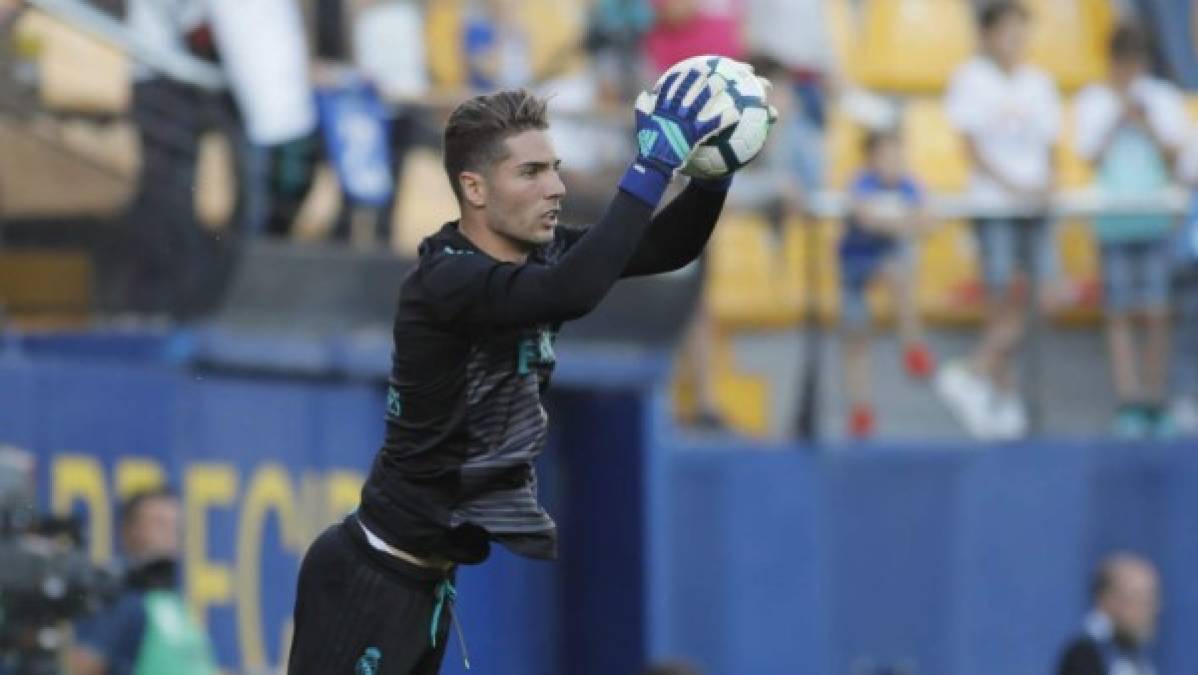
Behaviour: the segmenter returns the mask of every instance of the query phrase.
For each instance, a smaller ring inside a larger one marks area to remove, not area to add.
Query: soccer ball
[[[766,142],[773,114],[767,99],[770,84],[766,79],[757,77],[749,65],[725,57],[706,55],[686,59],[672,66],[658,82],[658,87],[671,73],[696,70],[708,78],[708,85],[714,94],[706,107],[709,112],[736,108],[739,119],[736,123],[708,139],[693,150],[681,172],[692,177],[707,179],[721,178],[743,167],[758,155]]]

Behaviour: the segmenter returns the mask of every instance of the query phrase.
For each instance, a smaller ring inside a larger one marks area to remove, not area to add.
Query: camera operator
[[[210,643],[203,627],[193,620],[178,589],[181,542],[179,500],[170,490],[160,488],[135,494],[122,504],[119,517],[121,542],[127,565],[124,589],[116,600],[96,615],[76,626],[76,642],[69,655],[69,674],[74,675],[129,675],[145,673],[170,673],[174,675],[214,675],[218,672]]]

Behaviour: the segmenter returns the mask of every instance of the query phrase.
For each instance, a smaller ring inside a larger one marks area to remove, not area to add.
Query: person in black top
[[[740,119],[735,105],[720,94],[727,81],[695,70],[670,75],[638,99],[636,117],[639,153],[599,223],[585,230],[557,224],[565,189],[547,126],[545,101],[519,89],[469,99],[450,115],[444,135],[444,163],[462,214],[421,243],[418,265],[402,283],[394,326],[393,363],[386,403],[386,437],[364,486],[359,510],[321,535],[306,553],[299,576],[289,674],[304,675],[357,672],[370,675],[438,672],[451,622],[455,565],[482,563],[494,541],[527,558],[552,559],[557,555],[556,525],[538,503],[534,462],[545,446],[548,420],[540,399],[554,370],[554,339],[562,323],[589,313],[619,278],[661,273],[681,268],[699,256],[718,218],[731,179],[690,182],[677,198],[653,215],[668,183],[696,145]]]
[[[1146,652],[1148,644],[1154,635],[1159,611],[1159,585],[1156,571],[1150,562],[1132,554],[1115,554],[1101,563],[1093,583],[1094,610],[1087,616],[1083,634],[1068,645],[1058,665],[1058,675],[1156,675],[1157,671]]]

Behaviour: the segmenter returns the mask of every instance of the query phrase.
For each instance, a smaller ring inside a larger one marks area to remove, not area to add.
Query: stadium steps
[[[7,318],[26,328],[61,328],[78,326],[87,322],[92,311],[94,290],[94,272],[90,256],[83,252],[54,249],[0,249],[0,307]]]
[[[38,10],[31,10],[22,14],[13,28],[18,52],[32,59],[36,65],[40,102],[46,109],[58,112],[79,112],[91,114],[124,114],[129,108],[132,95],[132,62],[125,53],[67,23]]]

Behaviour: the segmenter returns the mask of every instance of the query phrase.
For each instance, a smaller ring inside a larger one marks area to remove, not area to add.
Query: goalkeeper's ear
[[[482,174],[471,171],[463,171],[458,174],[458,179],[464,204],[476,208],[484,208],[487,202],[488,192],[485,179]]]

